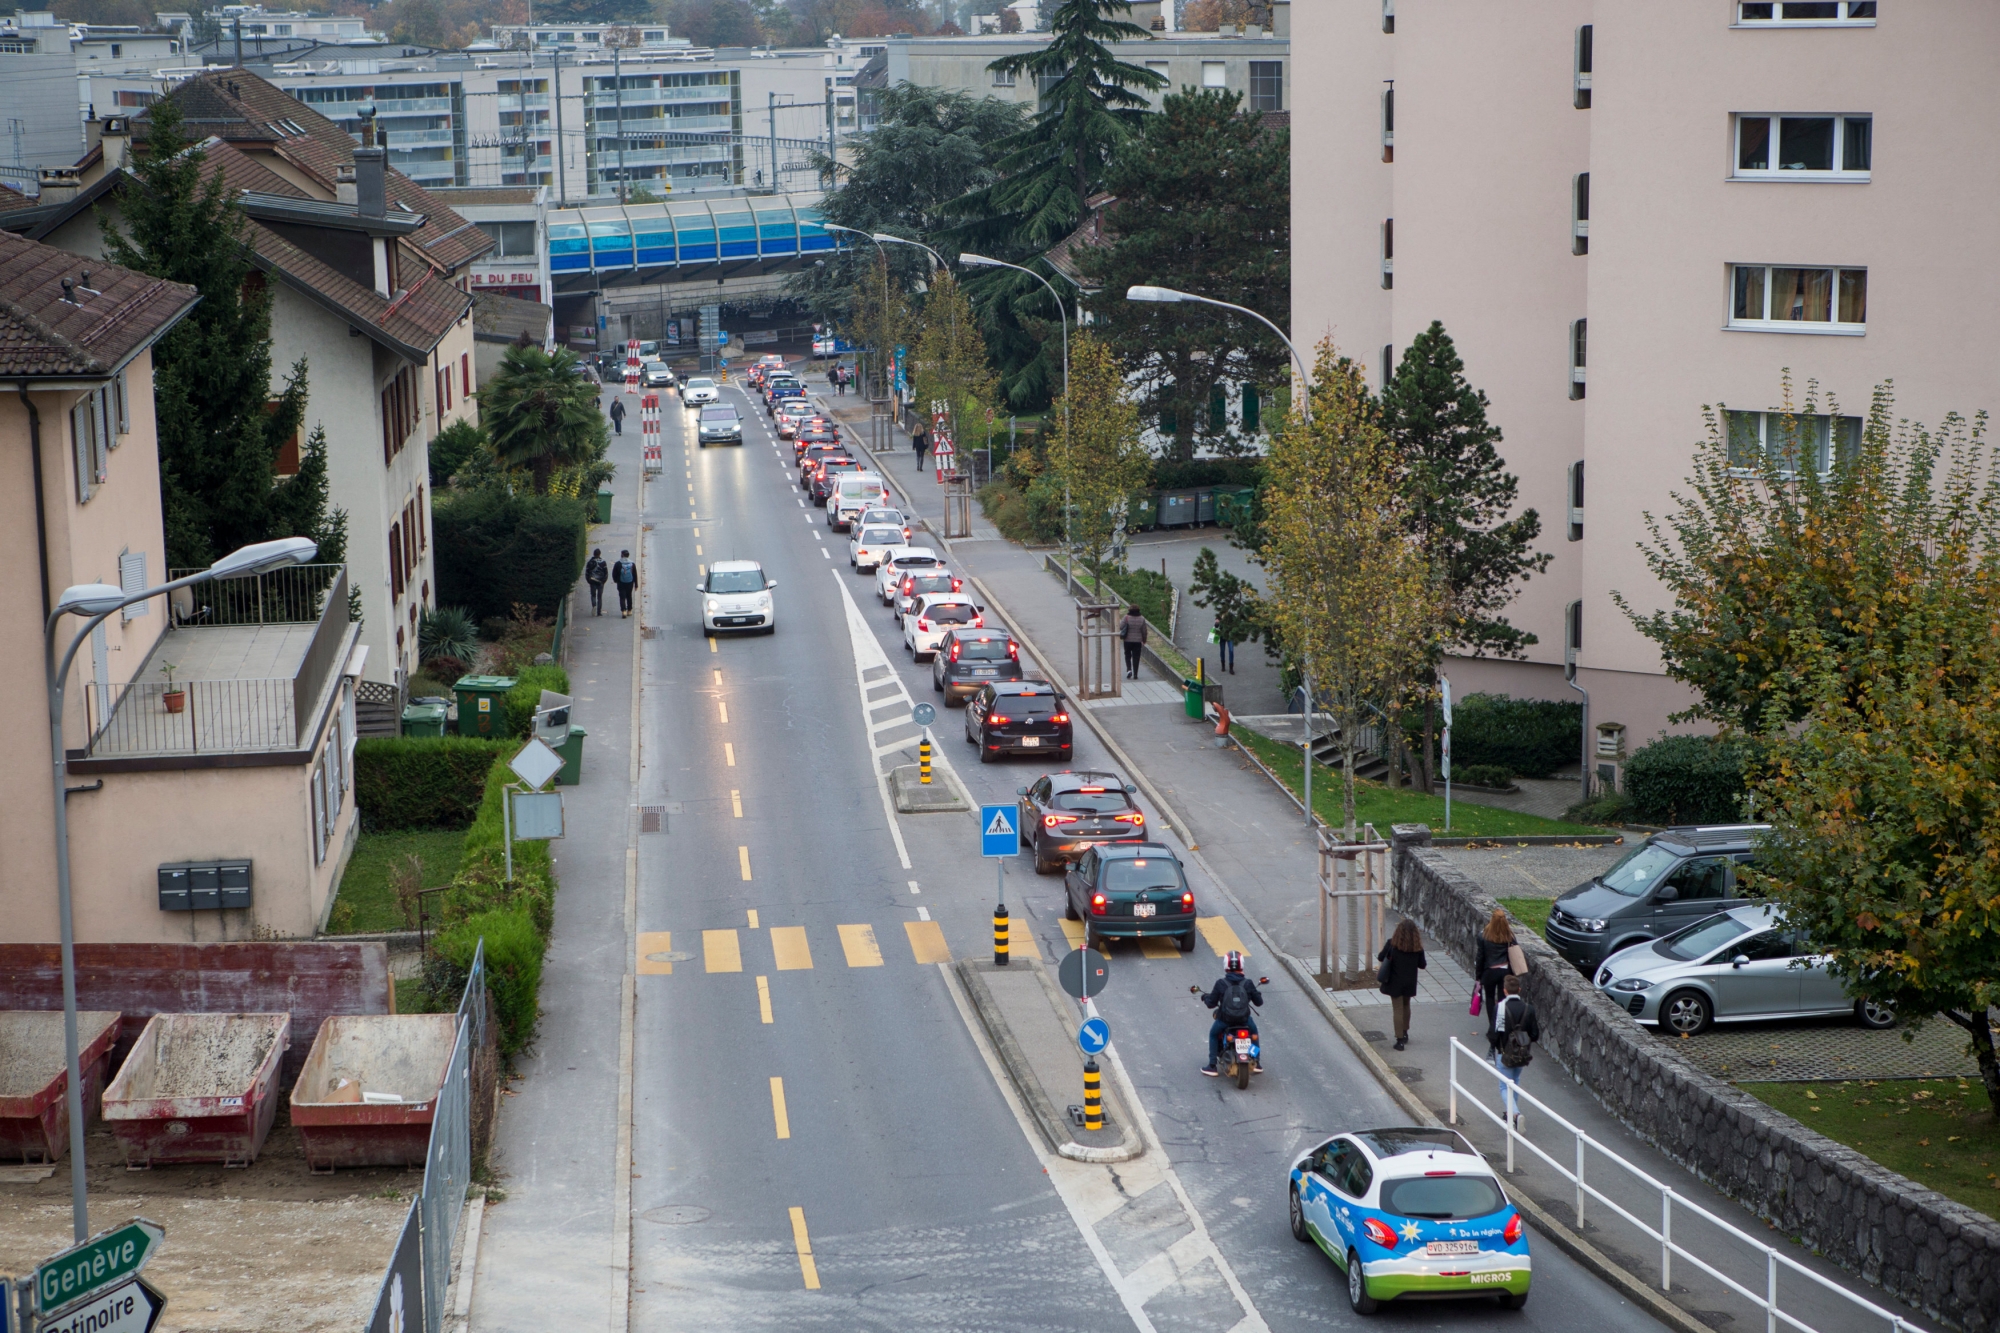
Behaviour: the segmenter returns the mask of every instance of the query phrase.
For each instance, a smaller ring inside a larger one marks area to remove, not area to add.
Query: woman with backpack
[[[1525,975],[1528,970],[1524,953],[1514,938],[1506,912],[1496,906],[1483,930],[1475,940],[1474,977],[1480,991],[1474,998],[1473,1014],[1477,1015],[1482,1011],[1478,1002],[1482,999],[1490,1034],[1503,980],[1510,975]]]
[[[1418,971],[1427,967],[1419,931],[1411,920],[1405,919],[1398,926],[1377,957],[1382,965],[1378,974],[1379,989],[1391,999],[1393,1024],[1395,1033],[1394,1050],[1403,1051],[1407,1045],[1412,1000],[1418,989]]]
[[[1519,1110],[1514,1090],[1520,1083],[1521,1072],[1533,1059],[1532,1045],[1540,1038],[1538,1016],[1533,1005],[1521,993],[1521,977],[1509,974],[1503,979],[1501,1004],[1494,1012],[1488,1038],[1495,1067],[1507,1082],[1504,1089],[1506,1113],[1517,1130],[1524,1128],[1524,1116]]]

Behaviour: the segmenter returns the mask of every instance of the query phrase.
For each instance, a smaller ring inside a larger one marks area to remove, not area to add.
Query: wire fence
[[[94,687],[86,691],[91,739],[87,752],[92,757],[279,751],[295,749],[298,731],[294,679],[251,679],[214,681],[140,682],[114,687]]]
[[[342,564],[293,565],[254,575],[197,584],[173,594],[173,620],[176,625],[232,626],[311,623],[320,619],[330,591],[345,592]],[[168,569],[169,581],[197,573],[200,569]]]

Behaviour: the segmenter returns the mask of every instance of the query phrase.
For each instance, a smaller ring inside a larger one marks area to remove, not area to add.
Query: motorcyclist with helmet
[[[1255,1035],[1258,1031],[1254,1010],[1262,1005],[1263,998],[1256,985],[1245,973],[1243,953],[1231,949],[1225,956],[1225,973],[1208,993],[1201,995],[1202,1003],[1216,1014],[1209,1033],[1208,1063],[1200,1071],[1211,1077],[1219,1077],[1218,1063],[1224,1034],[1245,1026]],[[1260,1058],[1252,1064],[1253,1073],[1263,1073]]]

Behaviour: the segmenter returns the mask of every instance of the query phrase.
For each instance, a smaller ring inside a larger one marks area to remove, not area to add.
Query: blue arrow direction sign
[[[995,804],[980,806],[980,820],[982,856],[988,858],[1006,858],[1018,855],[1020,848],[1017,808],[1013,805]]]
[[[1101,1017],[1094,1017],[1087,1020],[1080,1026],[1077,1036],[1078,1045],[1087,1054],[1094,1055],[1104,1050],[1110,1039],[1108,1024]]]

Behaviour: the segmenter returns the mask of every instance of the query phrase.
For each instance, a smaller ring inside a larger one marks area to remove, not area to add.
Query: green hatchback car
[[[1195,898],[1180,863],[1164,844],[1140,842],[1108,844],[1089,848],[1065,873],[1066,917],[1085,922],[1085,946],[1108,953],[1108,940],[1152,936],[1174,936],[1182,953],[1193,952],[1197,933]]]

